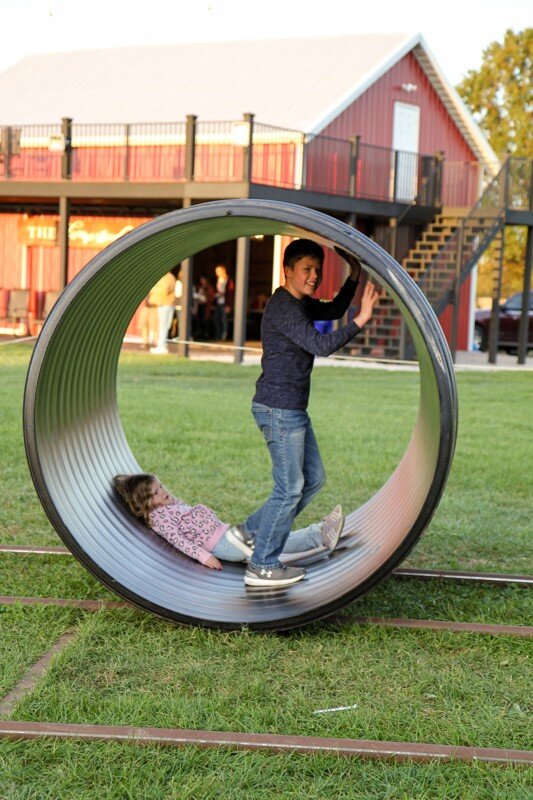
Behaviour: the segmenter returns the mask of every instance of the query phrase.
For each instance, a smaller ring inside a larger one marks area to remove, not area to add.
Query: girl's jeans
[[[244,525],[245,531],[256,540],[251,562],[256,567],[280,567],[279,556],[286,548],[286,543],[295,518],[309,503],[325,483],[325,474],[319,450],[309,416],[305,410],[271,408],[254,402],[251,409],[255,420],[265,439],[271,456],[274,486],[271,495],[262,507],[248,518]]]
[[[318,523],[314,523],[307,527],[290,533],[283,549],[283,553],[290,553],[303,552],[323,545],[321,533],[322,524]],[[212,554],[220,560],[241,562],[246,561],[246,557],[240,549],[227,540],[225,533],[212,549]]]

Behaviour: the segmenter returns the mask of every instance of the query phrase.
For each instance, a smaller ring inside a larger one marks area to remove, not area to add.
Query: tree
[[[493,42],[483,52],[480,70],[470,70],[458,86],[457,90],[490,142],[495,152],[503,159],[506,155],[533,157],[533,71],[533,28],[527,28],[520,32],[506,31],[503,43]]]
[[[520,32],[506,31],[503,43],[493,42],[483,52],[480,70],[470,70],[458,86],[457,90],[486,136],[494,150],[503,161],[508,156],[533,158],[533,28],[527,28]],[[504,266],[502,285],[502,295],[506,297],[522,289],[525,258],[526,229],[522,227],[507,227],[505,235]],[[495,264],[493,248],[489,248],[478,264],[478,295],[491,295],[493,275]]]

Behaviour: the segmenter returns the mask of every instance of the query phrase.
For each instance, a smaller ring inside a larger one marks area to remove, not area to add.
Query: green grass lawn
[[[54,608],[1,607],[2,689],[5,693],[64,630],[77,634],[34,690],[16,708],[12,719],[268,732],[531,749],[531,646],[523,639],[320,623],[290,634],[228,633],[177,627],[136,610],[90,613]],[[531,770],[483,765],[371,763],[325,755],[303,756],[48,741],[0,744],[0,800],[152,800],[191,798],[365,798],[481,800],[532,797]],[[124,427],[136,459],[187,500],[211,504],[223,519],[238,521],[269,494],[270,470],[267,453],[248,408],[259,368],[151,357],[128,351],[120,358],[119,403]],[[456,455],[445,494],[426,533],[404,565],[531,574],[532,492],[531,404],[533,376],[527,373],[458,373],[460,420]],[[405,450],[416,414],[419,381],[416,373],[316,367],[310,408],[328,475],[326,487],[301,517],[302,524],[320,517],[337,501],[349,509],[367,500],[391,473]],[[531,595],[525,589],[388,579],[346,611],[357,614],[531,624]],[[27,470],[21,431],[21,403],[30,347],[18,345],[0,348],[2,428],[0,544],[60,544],[38,502]],[[1,595],[109,598],[113,597],[71,557],[1,555],[0,564]],[[356,710],[314,716],[314,710],[356,704]]]

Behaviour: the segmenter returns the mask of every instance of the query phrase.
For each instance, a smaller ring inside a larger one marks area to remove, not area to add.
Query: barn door
[[[413,200],[417,193],[419,132],[420,128],[420,106],[395,101],[393,119],[393,139],[392,146],[395,153],[394,186],[394,199],[405,200]]]

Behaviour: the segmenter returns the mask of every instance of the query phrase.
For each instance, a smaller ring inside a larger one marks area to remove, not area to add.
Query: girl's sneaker
[[[323,518],[322,523],[321,535],[323,544],[332,552],[334,551],[339,541],[344,525],[345,518],[340,505],[336,505],[332,511],[327,516]]]
[[[246,543],[242,532],[235,526],[229,528],[226,532],[226,539],[244,555],[247,559],[251,558],[253,550]]]

